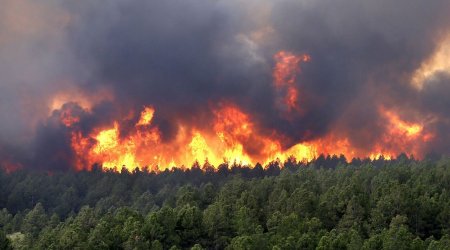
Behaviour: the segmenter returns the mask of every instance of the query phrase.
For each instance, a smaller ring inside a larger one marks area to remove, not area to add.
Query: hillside
[[[52,173],[21,170],[10,173],[0,172],[0,222],[3,241],[6,234],[15,247],[25,249],[200,249],[421,249],[447,249],[450,244],[450,159],[416,161],[406,158],[389,161],[354,161],[348,164],[341,162],[336,158],[322,158],[306,165],[289,160],[281,170],[275,162],[263,169],[260,165],[253,168],[235,166],[227,167],[223,165],[218,170],[194,168],[184,171],[177,169],[156,174],[137,170],[131,173],[124,170],[120,173],[95,169],[90,172],[58,172]]]

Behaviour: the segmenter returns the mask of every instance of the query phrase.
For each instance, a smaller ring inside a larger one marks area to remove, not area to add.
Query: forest
[[[322,156],[309,163],[298,162],[292,158],[283,163],[275,161],[266,166],[257,165],[249,167],[225,163],[215,168],[207,163],[201,166],[197,163],[189,169],[172,169],[157,173],[137,168],[133,171],[105,171],[98,165],[91,171],[58,171],[54,172],[22,169],[11,172],[0,171],[0,249],[397,249],[450,249],[450,158],[444,157],[434,159],[416,160],[403,154],[393,160],[364,160],[354,159],[349,162],[343,157]]]

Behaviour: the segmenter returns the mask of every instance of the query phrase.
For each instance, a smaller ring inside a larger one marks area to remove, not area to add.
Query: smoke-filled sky
[[[62,112],[69,110],[79,118],[77,129],[86,136],[95,128],[110,126],[115,120],[120,122],[120,136],[126,137],[143,107],[150,106],[156,110],[153,122],[159,129],[162,143],[171,143],[181,131],[177,124],[186,124],[199,130],[208,130],[215,112],[221,105],[232,104],[248,115],[260,134],[280,138],[283,150],[297,143],[313,141],[328,136],[346,138],[347,143],[364,152],[372,152],[377,141],[386,136],[386,114],[395,114],[396,119],[406,124],[420,124],[424,140],[415,140],[410,153],[424,155],[428,153],[449,154],[450,147],[450,2],[446,0],[271,0],[169,0],[153,1],[131,0],[94,1],[22,0],[1,0],[0,17],[0,161],[38,168],[70,168],[74,155],[68,130],[59,120]],[[278,90],[274,84],[274,70],[277,66],[276,54],[282,51],[289,55],[308,55],[310,60],[299,63],[291,84],[298,93],[297,108],[291,109],[280,102],[288,90]],[[249,155],[258,154],[258,148],[247,141],[243,148]],[[402,143],[397,141],[383,143],[387,152]]]

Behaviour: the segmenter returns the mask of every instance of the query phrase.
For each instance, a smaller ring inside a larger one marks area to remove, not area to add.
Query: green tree
[[[414,238],[411,232],[410,233],[406,224],[407,218],[403,216],[398,215],[393,218],[390,225],[389,230],[385,231],[383,241],[383,249],[392,250],[411,249],[411,243],[413,242]]]
[[[240,235],[249,235],[254,234],[256,229],[258,225],[258,221],[254,218],[255,214],[248,208],[244,206],[239,208],[236,212],[235,218],[234,221],[236,229],[237,234]]]
[[[29,212],[26,215],[23,222],[22,229],[22,230],[34,239],[36,239],[41,230],[45,227],[48,221],[47,222],[47,217],[44,209],[41,203],[37,203],[33,209]]]
[[[180,241],[180,237],[175,230],[177,226],[177,216],[174,210],[167,206],[165,206],[158,211],[150,213],[145,220],[144,226],[143,228],[145,236],[152,241],[157,240],[161,242],[165,248],[170,246],[178,245]]]
[[[178,234],[181,238],[182,245],[180,246],[185,247],[190,246],[198,241],[198,239],[202,236],[203,232],[202,214],[200,210],[197,206],[192,206],[188,204],[180,209],[177,214],[177,219],[178,217],[177,228]]]
[[[211,240],[214,247],[220,248],[224,248],[228,243],[231,239],[231,227],[229,221],[231,216],[229,206],[225,206],[220,202],[216,201],[216,202],[210,205],[204,210],[203,215],[203,224],[207,235]]]
[[[190,249],[193,250],[203,250],[203,248],[200,244],[196,244]]]
[[[160,241],[156,240],[154,240],[151,245],[151,250],[162,250],[164,249],[163,246]]]
[[[6,236],[6,235],[1,229],[0,232],[0,249],[5,250],[11,250],[13,249],[10,241]]]

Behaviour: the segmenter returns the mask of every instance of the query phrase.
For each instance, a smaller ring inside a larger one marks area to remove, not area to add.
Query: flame
[[[276,62],[273,72],[274,85],[278,91],[285,93],[281,101],[285,105],[289,111],[300,108],[298,106],[299,93],[296,84],[297,79],[297,75],[301,70],[299,66],[300,62],[308,62],[311,60],[310,56],[305,54],[301,55],[296,55],[292,53],[285,51],[280,51],[274,55],[274,59]]]
[[[140,126],[150,125],[152,121],[155,110],[151,107],[144,107],[144,109],[141,113],[141,116],[139,122],[135,125]]]
[[[280,51],[274,55],[274,60],[275,58],[276,63],[273,74],[275,86],[282,86],[286,84],[294,84],[296,80],[296,75],[300,72],[299,63],[302,62],[308,62],[311,60],[310,56],[305,54],[303,55],[296,55],[290,52],[284,51]]]
[[[118,123],[114,123],[114,128],[101,131],[95,138],[97,142],[97,143],[93,150],[95,153],[99,153],[106,152],[117,147],[119,143],[118,141],[119,139]]]
[[[189,147],[193,156],[195,156],[195,160],[199,161],[200,162],[210,161],[217,162],[217,158],[212,150],[208,145],[206,139],[202,136],[200,132],[195,132],[190,143],[189,142]]]
[[[412,122],[401,119],[400,115],[392,110],[389,110],[383,107],[379,107],[379,113],[386,123],[385,128],[385,134],[376,145],[378,153],[374,155],[378,157],[382,154],[385,158],[392,157],[401,152],[407,152],[420,157],[420,146],[434,136],[430,133],[424,133],[424,122]]]
[[[131,170],[137,167],[160,171],[174,167],[186,168],[193,164],[218,166],[223,163],[234,163],[251,166],[259,162],[266,165],[274,161],[284,162],[292,157],[305,162],[310,161],[321,155],[343,155],[348,159],[357,158],[390,159],[403,152],[407,152],[418,156],[421,152],[420,145],[434,138],[433,134],[425,130],[425,123],[403,120],[398,111],[380,107],[379,112],[381,119],[380,125],[385,133],[372,144],[371,148],[357,147],[349,136],[335,127],[320,137],[300,142],[288,148],[282,148],[284,138],[273,131],[264,130],[251,115],[233,103],[223,101],[213,107],[208,126],[200,127],[174,119],[171,125],[177,128],[177,135],[169,141],[163,140],[160,128],[152,121],[159,111],[152,106],[144,106],[136,119],[134,126],[127,125],[128,132],[121,134],[123,125],[134,119],[135,111],[130,111],[122,120],[118,119],[108,127],[96,128],[86,135],[77,130],[77,126],[72,126],[80,120],[69,110],[61,113],[61,122],[72,129],[72,147],[77,159],[74,163],[77,169],[85,169],[99,162],[104,168],[120,170],[124,168]],[[297,55],[281,50],[274,56],[276,64],[273,70],[274,86],[283,94],[282,103],[289,111],[299,111],[299,101],[300,93],[297,86],[297,76],[300,71],[300,64],[311,61],[310,55]],[[91,112],[89,107],[84,107],[85,112]]]
[[[178,133],[174,141],[166,142],[161,141],[161,134],[158,127],[150,124],[153,117],[157,112],[154,108],[144,107],[136,124],[135,129],[126,136],[120,136],[120,121],[116,121],[111,127],[97,130],[88,136],[84,136],[79,132],[72,134],[72,146],[79,159],[76,163],[79,170],[96,163],[102,163],[104,168],[118,170],[125,168],[132,170],[136,167],[159,171],[177,166],[184,168],[184,164],[190,164],[197,162],[201,165],[205,163],[216,167],[223,163],[235,163],[252,166],[258,162],[268,164],[275,160],[283,162],[292,157],[304,162],[313,160],[321,154],[328,155],[343,155],[348,159],[359,157],[379,158],[390,159],[403,152],[419,153],[418,142],[429,140],[430,134],[424,133],[423,124],[410,122],[401,119],[399,115],[393,111],[383,108],[379,109],[380,114],[385,120],[386,132],[379,141],[375,142],[371,152],[356,148],[346,136],[333,131],[320,138],[296,144],[284,150],[281,145],[281,139],[273,135],[269,135],[262,132],[249,114],[245,113],[235,105],[229,103],[219,105],[213,113],[212,131],[188,126],[184,124],[178,124]]]
[[[391,134],[396,134],[403,135],[407,137],[417,137],[421,133],[423,129],[423,124],[405,122],[405,121],[401,120],[398,115],[391,111],[390,111],[382,109],[381,110],[382,115],[386,117],[389,123]]]
[[[234,162],[245,165],[249,165],[255,162],[246,151],[244,144],[253,139],[260,141],[268,139],[253,134],[254,125],[250,120],[249,116],[241,111],[237,107],[229,105],[216,109],[213,127],[214,133],[199,130],[195,128],[186,129],[183,125],[179,124],[179,132],[176,139],[170,143],[163,143],[160,138],[160,133],[158,127],[141,127],[142,121],[150,122],[149,118],[156,110],[145,108],[141,114],[141,118],[136,125],[136,131],[125,138],[120,137],[120,122],[115,122],[112,128],[103,129],[93,133],[87,137],[83,137],[80,133],[74,133],[72,137],[72,146],[79,157],[84,158],[77,164],[87,164],[102,163],[104,168],[115,168],[120,169],[125,166],[131,169],[138,166],[142,168],[146,166],[161,170],[172,167],[195,162],[203,163],[207,162],[215,166],[225,162]],[[87,167],[79,165],[76,168],[81,169]]]

